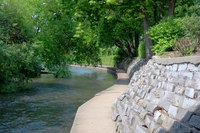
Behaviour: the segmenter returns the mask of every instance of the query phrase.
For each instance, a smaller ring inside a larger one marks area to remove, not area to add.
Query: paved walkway
[[[128,80],[128,75],[125,73],[121,71],[118,71],[117,74],[118,74],[118,78],[117,83],[112,86],[109,88],[95,95],[95,97],[94,97],[87,102],[80,106],[75,117],[75,119],[72,127],[70,133],[116,133],[115,130],[115,123],[111,120],[112,112],[111,108],[113,104],[116,100],[119,95],[127,88]]]

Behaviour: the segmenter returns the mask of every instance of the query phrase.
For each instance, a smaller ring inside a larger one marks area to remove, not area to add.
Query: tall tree
[[[176,0],[171,0],[170,3],[169,7],[168,16],[171,17],[174,15],[174,12],[176,4]]]

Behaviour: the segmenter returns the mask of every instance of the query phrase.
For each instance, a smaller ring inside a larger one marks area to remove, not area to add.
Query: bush
[[[0,92],[3,91],[13,91],[13,90],[18,88],[17,86],[20,85],[27,82],[29,78],[35,77],[40,75],[40,64],[41,64],[39,56],[34,54],[35,49],[29,44],[12,44],[14,45],[4,44],[1,40],[0,43],[0,61],[1,59],[0,66]],[[15,85],[16,85],[16,87],[15,88],[11,88]],[[7,84],[7,88],[6,86]]]
[[[142,59],[146,58],[146,52],[145,43],[143,42],[139,44],[138,51],[138,56],[141,60]]]
[[[123,50],[122,49],[118,49],[116,53],[116,56],[114,58],[114,66],[119,68],[121,64],[124,60],[128,58],[128,57],[127,53]]]
[[[176,41],[175,49],[179,51],[183,56],[187,56],[192,54],[197,48],[198,41],[193,39],[187,38],[181,38]]]
[[[199,39],[200,41],[200,16],[196,16],[195,15],[191,16],[187,16],[182,19],[182,25],[181,27],[185,33],[186,36],[192,38],[194,38],[194,40]]]
[[[154,41],[153,52],[160,55],[161,53],[162,55],[165,51],[169,51],[173,50],[173,48],[175,44],[176,39],[183,36],[183,32],[181,28],[181,23],[180,19],[176,19],[169,18],[162,20],[160,23],[152,27],[148,32],[148,34],[153,41]]]

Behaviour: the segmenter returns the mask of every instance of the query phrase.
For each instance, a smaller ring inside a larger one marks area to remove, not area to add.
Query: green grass
[[[103,55],[102,57],[101,55],[102,65],[108,66],[112,66],[113,68],[114,64],[114,55]]]

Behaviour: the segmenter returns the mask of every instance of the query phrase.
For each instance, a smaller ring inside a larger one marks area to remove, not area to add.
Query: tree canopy
[[[1,0],[0,5],[0,45],[1,73],[5,72],[4,76],[0,76],[0,84],[7,82],[19,81],[27,79],[34,75],[38,75],[38,71],[43,67],[47,68],[50,70],[58,72],[56,76],[62,76],[67,75],[68,71],[66,66],[73,63],[84,64],[91,64],[96,65],[101,64],[101,60],[100,56],[103,49],[109,49],[115,46],[119,49],[118,54],[121,56],[132,58],[137,56],[138,50],[143,50],[138,52],[150,58],[155,53],[162,53],[162,51],[173,49],[177,39],[185,37],[199,39],[199,29],[194,27],[199,23],[200,8],[200,2],[197,0],[134,0],[131,1],[127,0],[31,0],[27,1],[21,0]],[[186,21],[186,16],[192,21]],[[195,24],[191,27],[190,22]]]

